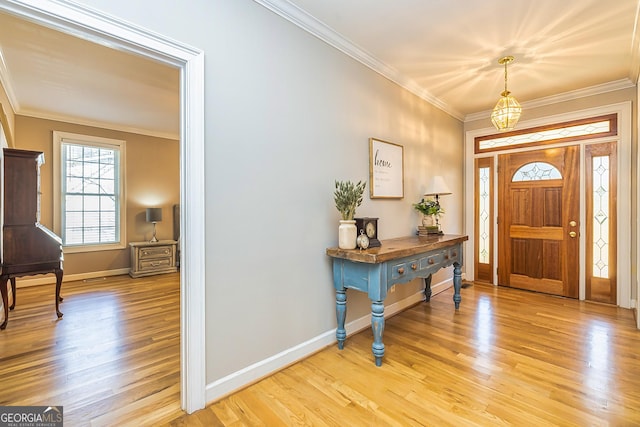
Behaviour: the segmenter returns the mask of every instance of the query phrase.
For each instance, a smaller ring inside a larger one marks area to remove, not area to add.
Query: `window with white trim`
[[[66,252],[77,252],[124,248],[125,214],[123,192],[124,185],[123,172],[125,141],[91,136],[54,131],[54,228],[61,237]]]

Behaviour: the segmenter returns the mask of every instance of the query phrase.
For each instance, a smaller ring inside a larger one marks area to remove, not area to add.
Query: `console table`
[[[453,284],[455,309],[459,308],[461,298],[460,294],[461,284],[461,268],[463,260],[463,242],[469,239],[467,235],[446,235],[412,236],[381,241],[382,246],[365,250],[354,249],[350,250],[335,248],[326,248],[326,254],[333,258],[333,279],[336,292],[336,306],[337,326],[336,335],[339,349],[343,349],[346,336],[345,324],[346,314],[346,289],[353,289],[367,293],[372,303],[372,327],[374,339],[372,349],[376,366],[381,366],[385,350],[382,338],[384,327],[384,301],[390,288],[397,284],[405,283],[417,278],[423,278],[425,282],[425,299],[429,302],[431,295],[431,275],[440,269],[452,265],[454,266]]]

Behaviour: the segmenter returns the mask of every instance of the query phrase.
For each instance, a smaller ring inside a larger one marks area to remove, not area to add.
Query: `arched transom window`
[[[533,162],[524,165],[515,172],[512,178],[512,182],[559,179],[563,178],[560,172],[555,166],[545,162]]]

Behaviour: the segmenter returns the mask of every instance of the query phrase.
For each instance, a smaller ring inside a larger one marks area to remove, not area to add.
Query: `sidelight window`
[[[609,278],[609,229],[610,225],[609,204],[609,173],[610,169],[609,164],[609,156],[592,156],[593,178],[592,195],[593,211],[593,216],[592,220],[593,228],[593,276],[600,278]]]

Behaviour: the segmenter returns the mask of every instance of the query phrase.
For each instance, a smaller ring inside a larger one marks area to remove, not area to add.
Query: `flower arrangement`
[[[418,203],[413,205],[414,208],[423,214],[427,216],[434,216],[438,217],[440,215],[445,213],[438,202],[435,200],[430,199],[428,200],[423,199]]]
[[[334,198],[336,207],[340,213],[343,220],[353,220],[356,208],[361,205],[363,199],[363,195],[366,183],[361,181],[356,184],[350,181],[337,181],[336,179],[335,184]]]

